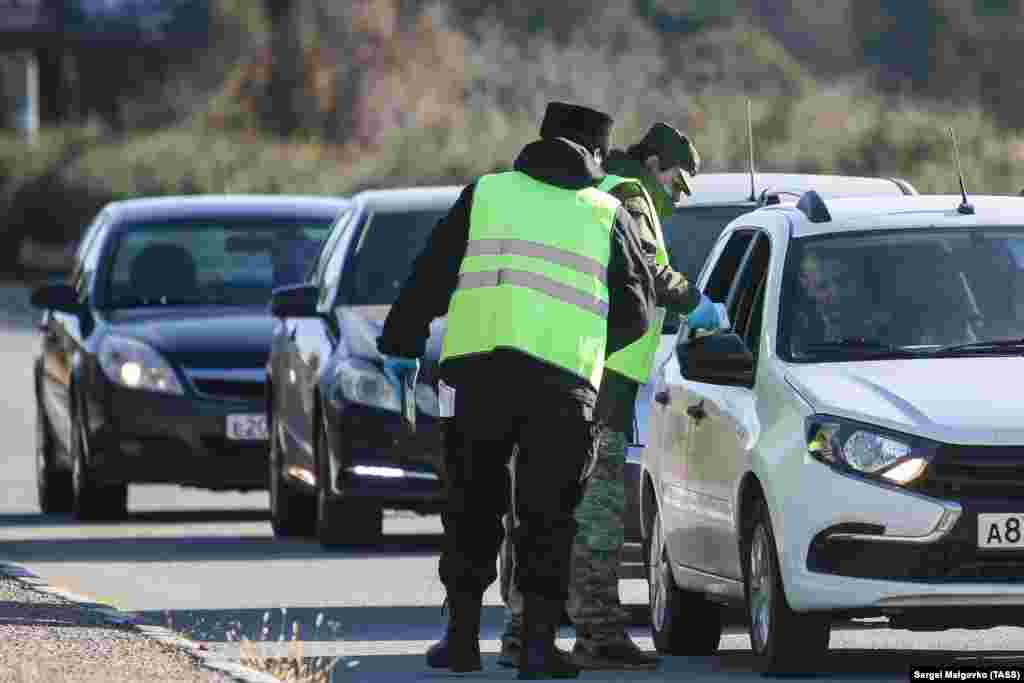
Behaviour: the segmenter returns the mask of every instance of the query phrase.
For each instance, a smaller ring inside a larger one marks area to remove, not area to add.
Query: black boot
[[[522,647],[522,632],[521,619],[510,616],[506,623],[505,630],[501,637],[501,646],[499,656],[497,662],[500,666],[511,668],[518,668],[520,664],[521,651]]]
[[[572,662],[570,658],[556,647],[555,642],[557,630],[563,610],[563,602],[547,600],[533,595],[524,597],[523,639],[519,674],[518,679],[525,680],[575,678],[579,676],[580,668]]]
[[[444,638],[429,648],[427,654],[427,664],[433,668],[446,668],[454,672],[463,672],[478,671],[482,669],[479,641],[480,618],[482,606],[482,596],[454,593],[446,601],[449,612],[448,624]]]

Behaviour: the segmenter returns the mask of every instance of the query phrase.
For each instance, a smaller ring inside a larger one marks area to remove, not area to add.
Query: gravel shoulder
[[[227,683],[233,680],[220,673],[203,669],[195,659],[176,649],[150,639],[133,628],[110,623],[103,615],[58,597],[38,592],[13,579],[0,576],[0,683],[97,683],[101,682],[134,683]]]

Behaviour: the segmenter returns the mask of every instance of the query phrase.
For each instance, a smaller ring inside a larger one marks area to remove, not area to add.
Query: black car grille
[[[976,516],[969,509],[943,539],[929,544],[908,544],[856,539],[831,538],[832,533],[847,531],[838,527],[833,527],[818,534],[812,542],[808,552],[807,567],[812,571],[856,578],[947,583],[989,581],[1017,583],[1024,582],[1024,551],[985,551],[977,548]]]
[[[922,477],[913,483],[912,489],[925,494],[948,500],[981,499],[1024,499],[1024,447],[960,446],[942,446],[929,465]]]
[[[265,398],[265,383],[258,382],[218,379],[195,379],[193,382],[197,391],[206,396],[219,399],[253,401]]]

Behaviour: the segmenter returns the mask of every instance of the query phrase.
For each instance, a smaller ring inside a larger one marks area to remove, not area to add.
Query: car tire
[[[830,635],[830,619],[828,615],[816,613],[797,613],[790,608],[784,592],[778,555],[767,504],[761,499],[743,546],[744,584],[752,650],[763,673],[772,675],[809,673],[819,666],[828,650]]]
[[[650,537],[644,540],[648,583],[652,633],[655,649],[660,653],[669,655],[708,656],[717,653],[722,633],[721,609],[701,594],[680,589],[677,585],[672,574],[668,552],[663,535],[660,515],[655,510],[650,526]]]
[[[42,514],[70,513],[73,509],[74,495],[71,472],[57,469],[57,450],[48,421],[42,408],[37,401],[36,422],[36,471],[38,502]]]
[[[380,542],[383,530],[383,510],[373,503],[364,501],[340,499],[336,498],[331,491],[326,425],[322,421],[318,433],[317,458],[316,536],[323,549],[332,549],[354,545],[371,545]]]
[[[281,538],[313,536],[316,530],[316,497],[305,494],[295,486],[288,482],[283,470],[280,439],[271,417],[270,432],[270,445],[268,457],[268,483],[272,529],[275,537]]]
[[[72,474],[73,501],[72,512],[75,518],[82,521],[115,520],[124,518],[127,513],[127,483],[109,484],[98,484],[86,458],[86,436],[77,411],[73,410],[71,420],[73,469]]]
[[[72,486],[72,473],[57,469],[57,452],[50,426],[41,406],[37,400],[36,405],[36,492],[39,498],[39,509],[45,515],[71,512],[75,502],[75,490]]]

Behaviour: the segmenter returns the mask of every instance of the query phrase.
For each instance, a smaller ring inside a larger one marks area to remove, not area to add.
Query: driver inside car
[[[837,342],[852,339],[875,340],[886,344],[885,331],[892,318],[891,312],[872,310],[869,292],[860,278],[853,273],[853,268],[841,258],[823,256],[812,251],[805,253],[801,260],[798,282],[800,294],[797,314],[794,319],[796,327],[794,338],[796,348],[805,348],[810,344]]]

